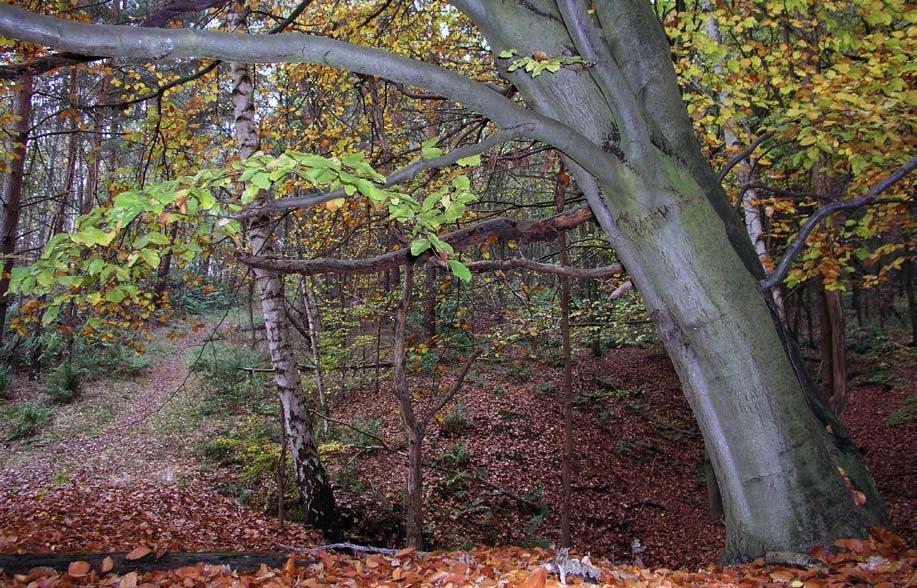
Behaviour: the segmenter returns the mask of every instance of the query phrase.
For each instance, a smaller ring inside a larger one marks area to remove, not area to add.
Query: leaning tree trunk
[[[873,483],[860,458],[835,420],[827,431],[824,423],[831,419],[801,368],[790,360],[787,340],[757,282],[763,271],[746,233],[734,218],[723,193],[699,149],[676,82],[665,34],[646,0],[588,4],[582,0],[532,0],[521,4],[494,0],[455,0],[455,4],[473,19],[496,52],[516,48],[521,56],[541,51],[553,56],[574,51],[592,64],[583,71],[566,70],[533,78],[521,71],[507,73],[531,107],[576,129],[619,160],[614,179],[605,173],[601,182],[574,163],[572,170],[593,211],[641,293],[680,378],[708,448],[723,497],[727,527],[726,559],[750,558],[769,550],[803,550],[814,544],[829,544],[839,537],[865,535],[867,525],[884,522],[885,516]],[[866,508],[857,507],[837,466],[843,467],[855,487],[867,496]]]
[[[9,305],[8,291],[13,260],[16,249],[18,227],[21,210],[21,197],[28,138],[31,121],[32,76],[26,76],[20,80],[17,90],[13,98],[13,114],[18,117],[12,142],[14,146],[12,151],[14,159],[10,164],[10,172],[3,178],[2,195],[3,211],[2,226],[0,226],[0,344],[2,344],[7,312]]]
[[[301,382],[289,338],[282,279],[276,272],[253,269],[259,293],[276,386],[282,408],[284,424],[305,514],[306,523],[336,535],[339,531],[339,522],[332,489],[323,467],[314,441],[311,416],[301,386]],[[249,67],[245,64],[231,63],[233,85],[232,98],[234,110],[236,137],[240,147],[240,158],[246,159],[258,150],[259,139],[254,120],[254,85]],[[253,218],[247,228],[254,255],[270,256],[274,254],[271,217],[265,215]],[[235,30],[246,25],[244,13],[236,12],[233,24]],[[260,204],[270,196],[266,191],[259,194]]]

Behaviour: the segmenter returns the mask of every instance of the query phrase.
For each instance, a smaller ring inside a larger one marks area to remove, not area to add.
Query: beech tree
[[[451,4],[474,22],[493,51],[496,67],[522,94],[524,105],[489,87],[441,67],[328,38],[299,34],[269,36],[182,29],[153,29],[83,24],[37,15],[13,6],[0,5],[0,35],[60,49],[70,59],[125,58],[147,60],[207,58],[243,63],[310,63],[335,67],[438,93],[484,115],[510,139],[524,135],[561,151],[597,222],[601,226],[643,298],[674,365],[704,437],[723,498],[727,527],[727,559],[747,559],[768,551],[802,551],[814,544],[829,544],[839,537],[865,536],[867,526],[886,523],[882,502],[855,446],[823,400],[779,321],[769,290],[782,275],[767,277],[747,233],[735,217],[717,178],[700,149],[678,87],[666,37],[650,3],[643,0],[589,3],[578,0],[454,0]],[[255,215],[328,201],[326,196],[255,201],[247,214]],[[300,271],[317,263],[259,255],[242,260],[261,270]],[[914,160],[869,192],[872,199],[915,167]],[[393,267],[414,261],[413,254],[399,253],[383,259]],[[365,262],[372,272],[380,266]]]

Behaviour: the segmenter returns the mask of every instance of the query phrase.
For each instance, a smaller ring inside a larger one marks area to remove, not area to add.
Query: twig
[[[475,360],[482,354],[482,350],[476,350],[471,354],[463,365],[458,377],[449,390],[445,393],[422,419],[420,427],[422,433],[425,431],[429,423],[438,412],[459,392],[470,369]]]
[[[917,167],[917,155],[891,174],[873,186],[864,196],[855,199],[838,202],[822,207],[808,219],[778,264],[777,269],[760,282],[760,286],[763,291],[769,290],[780,284],[786,276],[792,263],[801,251],[808,237],[823,219],[839,211],[854,209],[868,204],[883,192],[901,180]]]
[[[773,132],[766,132],[757,138],[757,139],[726,163],[717,176],[718,183],[721,183],[732,169],[739,163],[751,155],[764,141],[773,136]]]
[[[321,414],[313,409],[308,409],[314,416],[333,423],[342,425],[350,429],[368,437],[380,443],[382,449],[402,455],[404,454],[390,447],[385,441],[385,440],[369,432],[360,429],[345,421],[338,420]]]
[[[343,542],[307,548],[301,548],[287,545],[280,543],[276,543],[277,546],[296,553],[313,553],[321,551],[348,551],[355,554],[360,553],[380,554],[384,555],[395,556],[402,550],[397,549],[376,547],[372,546],[364,546],[347,542]],[[416,551],[415,553],[422,556],[429,555],[430,552]]]

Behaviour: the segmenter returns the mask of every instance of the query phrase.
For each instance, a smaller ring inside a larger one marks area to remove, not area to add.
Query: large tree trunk
[[[32,77],[27,76],[21,79],[13,99],[13,113],[18,119],[12,139],[14,146],[12,151],[14,158],[10,165],[10,172],[3,178],[2,195],[3,213],[2,226],[0,226],[0,344],[2,344],[7,312],[9,306],[8,291],[13,260],[12,256],[16,251],[18,227],[21,210],[21,198],[29,129],[31,124]]]
[[[704,436],[723,496],[728,533],[725,556],[730,559],[749,558],[768,550],[803,550],[814,544],[828,544],[842,536],[865,536],[867,524],[882,523],[886,518],[874,486],[852,444],[829,437],[819,397],[803,393],[801,382],[808,384],[806,376],[790,361],[786,338],[756,280],[763,272],[746,233],[736,221],[716,179],[700,152],[676,84],[665,36],[648,2],[595,3],[592,17],[581,0],[533,0],[522,4],[492,0],[456,0],[457,4],[477,23],[496,52],[514,47],[523,55],[543,50],[550,55],[568,54],[571,48],[593,64],[585,73],[563,69],[555,75],[532,78],[524,73],[508,74],[533,108],[572,127],[623,161],[617,184],[600,183],[578,166],[572,167],[595,215],[640,290],[675,367]],[[844,467],[856,488],[868,495],[865,509],[856,507],[837,466]],[[832,422],[831,430],[842,439],[844,430]],[[818,420],[809,406],[819,409]]]
[[[259,293],[275,381],[281,403],[284,422],[307,523],[336,535],[339,531],[339,522],[332,490],[323,467],[314,441],[311,416],[302,391],[300,377],[290,343],[281,275],[271,271],[255,269],[254,274]],[[231,63],[233,85],[232,100],[234,109],[236,137],[240,147],[240,158],[246,159],[258,150],[259,139],[254,119],[254,87],[250,69],[246,64]],[[252,218],[248,228],[253,254],[271,256],[274,250],[271,219],[269,215]],[[244,28],[245,17],[241,10],[235,14],[234,29]],[[259,196],[260,204],[270,196],[263,191]]]

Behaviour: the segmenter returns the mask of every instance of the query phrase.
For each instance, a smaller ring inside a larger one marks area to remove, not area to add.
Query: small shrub
[[[234,304],[235,297],[232,291],[204,284],[198,279],[187,280],[181,287],[171,289],[171,301],[174,308],[180,313],[191,315],[203,315],[222,312]]]
[[[542,381],[538,386],[537,390],[537,394],[542,397],[548,398],[553,397],[557,395],[557,387],[553,382],[549,381]]]
[[[105,376],[117,379],[128,379],[138,377],[151,363],[148,358],[125,346],[117,345],[107,345],[85,349],[80,355],[79,367],[92,377],[98,377]]]
[[[907,398],[902,406],[888,414],[885,419],[886,424],[891,427],[896,427],[906,423],[912,419],[917,415],[917,395],[912,395]]]
[[[442,433],[446,436],[458,436],[465,432],[471,425],[470,421],[466,416],[464,412],[464,407],[463,403],[458,403],[449,414],[442,419],[441,427]]]
[[[246,371],[244,368],[255,368],[269,363],[266,356],[243,347],[227,345],[212,345],[199,355],[195,350],[195,360],[188,368],[202,377],[218,402],[230,408],[236,408],[246,401],[257,398],[266,385],[268,373]]]
[[[528,367],[520,363],[513,363],[505,370],[505,374],[509,379],[521,381],[528,381],[531,377],[531,372]]]
[[[11,371],[8,366],[0,363],[0,399],[11,399],[12,395],[13,377]]]
[[[266,511],[272,509],[277,503],[278,498],[277,475],[281,449],[277,432],[271,425],[260,422],[257,417],[251,416],[232,431],[200,446],[198,450],[206,457],[222,466],[230,466],[239,474],[238,479],[242,486],[238,495],[241,501],[247,505]],[[283,465],[285,500],[293,498],[297,487],[293,473],[291,456],[288,451]]]
[[[362,493],[365,489],[365,485],[358,472],[351,463],[336,472],[333,477],[334,481],[334,486],[339,489],[353,493]]]
[[[25,405],[23,406],[18,406],[5,410],[2,414],[4,420],[8,422],[9,433],[5,440],[11,440],[22,439],[36,434],[42,426],[49,422],[53,414],[52,408],[35,405]]]
[[[440,456],[438,460],[443,466],[454,469],[463,468],[467,466],[471,460],[471,454],[469,453],[465,444],[453,444]]]
[[[42,390],[43,393],[47,395],[52,402],[60,404],[64,404],[72,402],[78,398],[80,394],[83,375],[83,371],[76,366],[70,361],[66,361],[53,370],[49,375],[46,383]]]
[[[351,428],[343,425],[336,427],[332,430],[326,443],[332,443],[337,442],[344,446],[361,447],[377,446],[380,443],[373,437],[382,438],[382,419],[365,419],[361,417],[355,417],[351,422]]]

